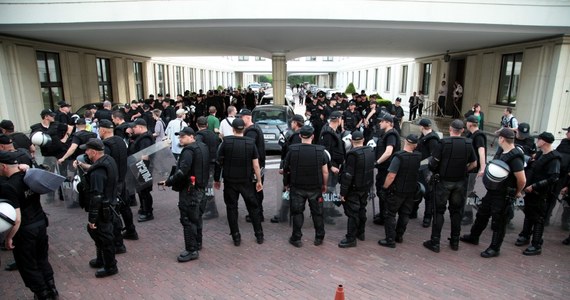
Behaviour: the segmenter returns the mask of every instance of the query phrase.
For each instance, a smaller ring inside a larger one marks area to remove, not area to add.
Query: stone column
[[[287,80],[287,71],[286,58],[284,53],[273,53],[272,58],[272,66],[273,88],[273,101],[275,105],[285,105],[285,95]]]

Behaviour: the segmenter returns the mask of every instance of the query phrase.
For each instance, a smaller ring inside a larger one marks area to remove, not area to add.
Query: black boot
[[[563,211],[561,218],[561,226],[562,230],[567,231],[569,231],[570,229],[570,207],[565,207],[564,206]]]
[[[37,291],[39,292],[34,292],[34,299],[43,300],[51,299],[55,299],[50,290],[46,289],[47,290]]]
[[[470,244],[477,245],[479,244],[479,237],[475,237],[475,236],[471,234],[467,234],[460,237],[461,242],[462,241]]]
[[[98,248],[96,251],[96,258],[90,260],[89,263],[90,267],[95,268],[99,268],[103,267],[104,264],[102,256],[102,251]]]
[[[378,243],[380,246],[392,248],[396,248],[396,244],[394,240],[386,238],[386,239],[379,240]]]
[[[543,242],[542,237],[544,229],[544,224],[542,223],[536,223],[534,226],[532,241],[531,246],[524,250],[522,254],[529,256],[540,255],[541,253],[541,247]]]
[[[503,234],[502,233],[497,231],[493,231],[493,234],[491,244],[485,251],[481,252],[481,257],[486,258],[490,258],[499,256],[500,252],[500,247],[502,243],[502,238]]]
[[[440,251],[440,238],[432,237],[431,240],[425,241],[423,244],[424,247],[434,252],[439,253]]]
[[[459,243],[459,236],[453,236],[449,238],[450,244],[450,248],[455,251],[458,251]]]
[[[233,241],[235,246],[240,246],[241,242],[241,235],[238,231],[237,233],[231,234],[232,238]]]
[[[519,234],[519,236],[516,241],[515,244],[517,246],[521,246],[529,244],[532,227],[532,222],[528,219],[525,217],[522,230]]]
[[[51,292],[52,295],[54,299],[56,299],[60,296],[59,295],[58,291],[55,285],[54,279],[53,279],[46,281],[46,284]]]
[[[570,245],[570,235],[569,237],[563,240],[562,243],[562,244],[566,245]]]

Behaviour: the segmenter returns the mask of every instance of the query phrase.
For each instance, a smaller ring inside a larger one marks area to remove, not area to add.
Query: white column
[[[287,64],[286,58],[284,53],[273,53],[272,58],[272,67],[273,87],[274,105],[285,105],[285,95],[287,79]]]

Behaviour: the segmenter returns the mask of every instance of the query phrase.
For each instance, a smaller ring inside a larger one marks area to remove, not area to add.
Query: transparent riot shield
[[[127,169],[128,169],[125,181],[127,185],[127,193],[131,195],[144,189],[152,186],[154,182],[158,182],[167,179],[171,171],[172,167],[176,165],[176,161],[170,149],[170,144],[164,141],[160,141],[132,155],[127,158]]]

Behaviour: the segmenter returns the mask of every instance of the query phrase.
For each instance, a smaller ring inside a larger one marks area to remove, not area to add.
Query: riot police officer
[[[134,154],[154,144],[154,139],[151,133],[147,129],[147,122],[140,118],[131,124],[133,133],[132,138],[133,139],[128,148],[128,155]],[[154,219],[153,210],[153,198],[151,194],[152,188],[152,184],[151,186],[143,189],[138,192],[140,203],[140,208],[138,218],[138,222],[146,222]],[[150,163],[148,160],[143,160],[148,169]]]
[[[342,118],[342,114],[340,111],[336,111],[331,113],[328,124],[323,127],[320,133],[318,144],[324,146],[325,148],[331,155],[329,173],[326,192],[329,196],[328,199],[334,199],[336,194],[336,187],[341,166],[344,162],[345,148],[338,131],[342,129],[341,124]],[[338,217],[342,215],[340,212],[336,211],[331,200],[324,204],[324,213],[325,223],[330,224],[335,224],[331,217]]]
[[[115,259],[115,251],[113,228],[113,220],[115,217],[113,212],[117,197],[118,173],[117,167],[113,158],[108,155],[104,154],[104,145],[102,141],[98,139],[92,138],[87,143],[80,146],[93,164],[89,168],[85,177],[87,194],[89,201],[86,207],[88,213],[88,232],[95,243],[97,251],[97,256],[88,263],[92,268],[99,268],[94,275],[98,278],[101,278],[113,275],[118,273],[117,262]],[[85,167],[82,162],[76,160],[73,164],[77,167]]]
[[[245,125],[244,136],[254,139],[258,152],[258,159],[261,170],[261,178],[255,178],[251,184],[255,186],[256,182],[260,180],[264,183],[265,163],[266,159],[265,148],[265,140],[261,128],[257,125],[253,123],[252,118],[252,112],[247,109],[242,109],[239,115],[244,121]],[[260,214],[260,218],[261,222],[264,222],[263,207],[264,192],[261,190],[256,192],[256,198],[258,201],[258,205]],[[246,221],[251,223],[251,219],[249,215],[246,215]]]
[[[373,149],[369,146],[364,146],[364,137],[363,133],[359,131],[354,131],[351,138],[352,148],[346,155],[346,162],[342,167],[340,178],[340,194],[344,209],[345,215],[348,217],[346,237],[337,245],[341,248],[355,247],[357,238],[362,241],[365,239],[366,208],[369,191],[373,184],[374,176],[374,168],[373,164],[375,157]]]
[[[71,144],[64,155],[58,159],[58,163],[62,163],[68,159],[74,160],[79,155],[83,154],[83,150],[79,149],[79,146],[86,143],[89,139],[97,137],[97,134],[86,129],[86,120],[83,118],[79,118],[76,123],[77,131],[71,134]]]
[[[421,134],[416,149],[418,151],[422,154],[422,160],[428,159],[436,148],[440,139],[438,134],[431,129],[432,122],[428,119],[421,119],[419,123]],[[420,165],[418,180],[424,187],[426,191],[423,197],[425,200],[425,207],[422,225],[425,228],[429,227],[432,221],[433,209],[434,208],[432,196],[433,196],[432,186],[427,183],[432,174],[427,165]],[[409,219],[412,219],[415,215],[417,218],[417,212],[421,199],[420,201],[416,201]]]
[[[406,137],[405,142],[404,149],[395,153],[388,169],[388,173],[382,187],[383,193],[387,193],[386,200],[385,229],[386,238],[378,241],[378,244],[385,247],[395,248],[397,243],[403,243],[403,235],[406,230],[409,217],[413,207],[415,198],[418,191],[417,184],[418,173],[421,160],[421,153],[415,151],[418,140],[418,136],[411,134]],[[396,214],[398,214],[398,219],[396,224]]]
[[[510,128],[504,128],[499,132],[498,143],[503,152],[495,154],[495,158],[504,162],[509,169],[508,176],[500,182],[496,184],[489,183],[489,179],[488,169],[484,175],[488,177],[483,181],[487,189],[487,193],[482,199],[477,212],[475,221],[471,229],[470,234],[461,236],[460,240],[467,243],[478,245],[480,236],[487,225],[490,217],[492,217],[491,229],[493,230],[492,240],[490,246],[484,251],[480,255],[485,258],[495,257],[499,255],[501,246],[503,241],[508,221],[508,213],[511,202],[515,197],[521,197],[521,192],[525,185],[526,180],[524,172],[524,153],[514,145],[515,134]]]
[[[476,157],[470,140],[461,137],[465,126],[461,120],[455,119],[450,125],[450,137],[441,140],[439,146],[434,152],[432,158],[429,163],[430,170],[434,172],[435,180],[439,177],[440,182],[436,184],[435,210],[434,214],[431,239],[423,243],[424,247],[437,253],[440,251],[440,241],[446,207],[448,201],[451,223],[451,231],[450,246],[452,250],[457,251],[458,247],[461,227],[461,210],[464,205],[466,197],[465,192],[466,172],[476,167]]]
[[[395,119],[389,114],[381,114],[379,120],[381,129],[384,133],[378,141],[377,146],[375,149],[376,161],[376,167],[378,171],[376,177],[376,191],[379,198],[379,213],[374,216],[374,223],[378,225],[383,225],[386,211],[385,194],[381,192],[383,188],[384,181],[388,173],[388,168],[394,153],[400,151],[401,145],[399,133],[394,128]]]
[[[477,158],[477,166],[468,173],[466,189],[466,195],[470,195],[474,190],[476,178],[483,176],[484,170],[485,170],[487,149],[487,141],[485,133],[479,130],[479,119],[473,115],[466,118],[466,124],[468,132],[465,138],[470,138]],[[473,221],[473,205],[465,203],[461,225],[470,225]]]
[[[202,116],[197,119],[196,125],[198,129],[195,139],[207,145],[209,154],[209,178],[206,190],[206,198],[205,207],[203,210],[203,219],[205,220],[219,217],[218,216],[218,212],[214,195],[213,186],[214,173],[216,162],[216,152],[220,143],[220,139],[217,134],[208,128],[207,121],[207,117]]]
[[[257,178],[261,178],[261,173],[258,158],[258,151],[253,140],[243,136],[245,125],[244,121],[240,118],[236,118],[232,123],[234,135],[224,138],[217,152],[217,158],[218,166],[215,171],[214,178],[214,187],[220,190],[220,177],[223,169],[224,181],[224,201],[226,205],[227,216],[231,235],[235,246],[241,245],[241,235],[239,231],[238,220],[238,199],[240,194],[243,198],[251,219],[258,245],[264,243],[264,236],[260,218],[258,203],[254,193],[263,189],[262,181],[257,181],[255,189],[250,183],[254,173]]]
[[[551,132],[543,132],[538,136],[537,145],[540,150],[536,155],[534,159],[528,163],[526,170],[526,183],[524,200],[525,204],[524,209],[525,217],[522,230],[515,244],[521,246],[531,243],[529,247],[523,251],[524,255],[532,256],[541,254],[543,241],[542,239],[547,211],[546,202],[547,198],[551,196],[555,184],[559,178],[561,158],[560,153],[552,148],[552,144],[555,139]],[[532,234],[532,243],[531,240],[531,232]]]
[[[293,231],[288,243],[296,247],[302,247],[302,228],[304,221],[304,212],[306,200],[308,201],[315,230],[314,246],[322,245],[325,234],[323,215],[323,203],[321,194],[325,192],[327,188],[328,166],[328,159],[325,153],[325,148],[320,145],[312,145],[314,130],[311,126],[303,126],[300,131],[300,136],[303,143],[290,146],[287,155],[283,164],[283,185],[290,190],[291,212],[291,217],[293,225]]]
[[[25,284],[34,294],[36,299],[54,299],[59,295],[54,282],[54,272],[50,263],[48,255],[47,217],[43,210],[40,200],[40,195],[31,191],[24,181],[24,173],[19,170],[18,165],[19,161],[23,156],[23,152],[16,152],[0,151],[0,175],[8,178],[0,187],[0,198],[8,200],[17,209],[16,225],[7,233],[5,245],[7,249],[12,250],[21,276]]]
[[[179,132],[175,134],[179,136],[180,145],[184,147],[177,162],[176,171],[166,181],[158,183],[168,186],[172,186],[172,189],[179,192],[179,201],[178,205],[180,213],[180,221],[183,228],[185,248],[176,259],[180,262],[185,262],[197,259],[202,245],[202,221],[201,217],[206,197],[205,189],[208,183],[209,171],[209,152],[208,148],[204,143],[195,140],[195,133],[193,129],[189,127],[185,127]]]

